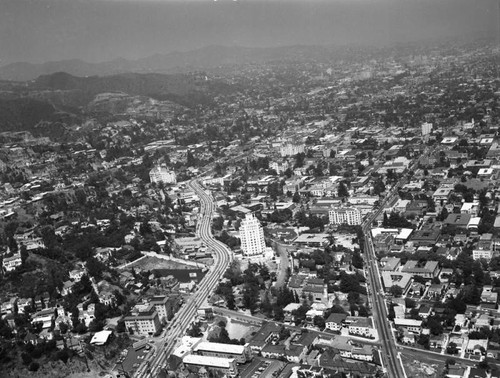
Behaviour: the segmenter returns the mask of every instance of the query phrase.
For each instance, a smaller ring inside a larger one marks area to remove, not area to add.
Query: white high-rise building
[[[245,218],[241,223],[240,230],[241,248],[245,256],[250,256],[259,255],[264,253],[266,248],[264,234],[263,229],[258,219],[252,214],[247,214]]]
[[[433,124],[431,123],[426,122],[421,125],[422,131],[422,136],[425,136],[431,133],[433,128]]]
[[[334,207],[329,210],[329,218],[330,224],[338,225],[342,224],[355,225],[361,225],[361,214],[359,209],[352,207]]]
[[[166,167],[162,166],[157,166],[153,168],[152,168],[150,172],[149,171],[150,181],[153,182],[157,183],[162,182],[168,184],[175,184],[177,181],[175,172],[173,171],[168,170]]]
[[[280,148],[280,153],[282,157],[297,155],[299,153],[304,153],[305,151],[305,145],[302,143],[297,143],[289,141],[282,143],[281,147]]]

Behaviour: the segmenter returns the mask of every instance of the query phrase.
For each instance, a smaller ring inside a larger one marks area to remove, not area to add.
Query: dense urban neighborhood
[[[306,47],[296,58],[233,65],[175,75],[145,73],[82,77],[59,72],[26,81],[0,80],[0,305],[0,359],[3,377],[77,377],[350,377],[447,377],[451,378],[500,377],[500,313],[498,309],[500,286],[500,101],[499,50],[486,40],[472,43],[419,44],[377,49],[345,49],[332,54]]]

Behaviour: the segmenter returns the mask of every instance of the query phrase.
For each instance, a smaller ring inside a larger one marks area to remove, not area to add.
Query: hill
[[[173,52],[166,54],[156,54],[148,57],[135,60],[117,59],[100,63],[90,63],[80,60],[65,60],[40,64],[34,64],[23,62],[13,63],[0,68],[0,79],[19,81],[33,80],[42,75],[47,75],[58,72],[65,72],[75,76],[106,76],[129,72],[144,73],[184,73],[199,70],[209,70],[220,66],[253,63],[261,63],[278,60],[328,61],[336,57],[342,58],[351,53],[349,49],[321,46],[307,46],[298,45],[289,46],[262,48],[251,48],[236,46],[229,47],[225,46],[211,46],[185,52]]]
[[[146,96],[158,100],[169,100],[182,105],[190,107],[200,104],[210,104],[214,95],[235,90],[235,88],[222,82],[198,80],[196,76],[192,75],[176,74],[172,75],[151,73],[144,74],[130,73],[105,76],[78,77],[62,72],[49,75],[43,75],[30,83],[30,89],[38,91],[59,91],[63,92],[77,91],[79,103],[74,105],[84,106],[93,100],[95,96],[101,93],[119,92],[134,96]]]
[[[29,98],[19,98],[15,99],[0,99],[0,132],[9,131],[33,131],[36,125],[41,121],[46,120],[46,121],[53,120],[56,115],[56,109],[50,103]]]

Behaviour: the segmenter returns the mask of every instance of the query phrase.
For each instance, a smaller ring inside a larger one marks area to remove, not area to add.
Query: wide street
[[[389,377],[397,378],[404,377],[404,370],[398,357],[398,352],[394,334],[391,328],[391,324],[388,320],[387,315],[387,311],[384,294],[384,288],[381,281],[377,258],[375,254],[371,237],[371,228],[372,224],[382,212],[386,204],[390,202],[397,194],[399,188],[406,184],[407,179],[404,175],[393,185],[376,211],[369,215],[362,224],[362,228],[365,239],[364,245],[365,249],[365,259],[367,266],[368,278],[370,286],[370,293],[372,297],[372,305],[373,317],[375,321],[375,326],[379,333],[382,348],[383,364]],[[417,167],[421,159],[430,152],[427,149],[422,156],[408,167],[408,173]]]
[[[166,366],[166,362],[169,356],[175,348],[178,338],[182,336],[196,317],[197,310],[216,288],[223,274],[224,274],[232,260],[232,252],[227,246],[213,238],[211,231],[211,222],[215,209],[212,197],[195,179],[189,183],[189,187],[200,197],[200,217],[195,234],[202,239],[212,253],[214,259],[214,263],[193,294],[179,310],[171,321],[164,336],[164,348],[160,350],[154,357],[141,364],[134,377],[139,378],[156,377],[161,370]]]

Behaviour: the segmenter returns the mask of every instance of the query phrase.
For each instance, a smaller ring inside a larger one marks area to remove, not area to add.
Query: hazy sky
[[[236,0],[0,0],[0,65],[17,61],[40,62],[55,60],[77,58],[92,62],[110,60],[118,57],[137,58],[177,50],[188,50],[214,44],[252,46],[271,46],[297,44],[368,44],[482,34],[497,34],[498,13],[496,0]]]

